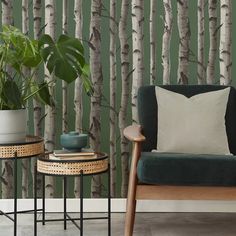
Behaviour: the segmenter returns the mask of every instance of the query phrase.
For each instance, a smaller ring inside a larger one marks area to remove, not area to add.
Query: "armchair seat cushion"
[[[145,152],[142,152],[141,157],[138,163],[137,171],[138,179],[140,182],[148,184],[167,185],[183,185],[212,186],[236,186],[236,156],[218,155],[205,155],[193,154],[171,153]]]

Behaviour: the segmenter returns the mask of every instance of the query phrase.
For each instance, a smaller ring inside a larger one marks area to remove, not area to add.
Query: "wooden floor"
[[[138,213],[136,219],[134,236],[236,236],[236,213],[162,213]],[[44,226],[38,223],[38,236],[78,236],[79,232],[72,223],[68,223],[68,229],[64,231],[62,222],[52,223],[48,223]],[[86,221],[84,228],[84,236],[106,236],[107,234],[106,222],[102,220],[96,221]],[[18,236],[33,236],[33,215],[28,214],[20,215],[19,216]],[[124,214],[118,213],[112,213],[112,236],[123,236],[124,220]],[[13,227],[11,222],[6,218],[0,215],[0,236],[9,236],[13,235]],[[60,217],[60,214],[48,214],[47,217]],[[94,216],[98,214],[87,214],[87,216]]]

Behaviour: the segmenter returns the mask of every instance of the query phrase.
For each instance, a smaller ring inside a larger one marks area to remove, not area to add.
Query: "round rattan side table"
[[[4,212],[0,210],[0,215],[4,215],[5,216],[9,219],[14,222],[14,236],[18,235],[17,234],[17,214],[20,213],[26,213],[34,210],[17,211],[17,186],[18,188],[17,179],[18,181],[17,174],[17,160],[24,158],[29,158],[33,157],[38,156],[44,153],[44,141],[41,137],[28,135],[23,141],[16,143],[1,143],[0,146],[0,161],[3,160],[12,160],[13,162],[13,167],[14,183],[13,181],[14,190],[13,188],[14,194],[14,211],[12,212]],[[11,215],[12,213],[14,217],[9,216]]]
[[[108,157],[107,153],[96,153],[96,158],[87,158],[79,159],[81,158],[71,160],[61,159],[55,160],[48,157],[40,158],[37,161],[37,170],[35,171],[35,175],[39,174],[43,174],[43,182],[42,205],[42,209],[37,209],[37,186],[35,186],[34,193],[34,207],[35,211],[34,218],[34,236],[38,235],[37,234],[37,223],[41,221],[43,225],[48,221],[64,221],[64,229],[66,230],[67,226],[66,224],[69,219],[80,231],[80,236],[84,235],[83,234],[83,221],[85,220],[108,219],[108,236],[112,235],[111,234],[111,208],[110,185],[110,169]],[[83,190],[83,178],[84,176],[100,174],[102,173],[107,173],[108,177],[108,193],[107,197],[108,203],[107,217],[101,217],[83,218]],[[63,219],[45,219],[45,175],[54,176],[62,176],[64,183],[63,190],[64,188],[64,206]],[[67,212],[67,176],[80,176],[80,218],[71,218]],[[42,219],[37,219],[37,212],[42,211]],[[75,222],[79,219],[79,225]]]

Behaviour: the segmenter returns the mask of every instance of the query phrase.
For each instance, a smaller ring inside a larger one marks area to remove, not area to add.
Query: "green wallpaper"
[[[108,152],[109,150],[109,109],[107,108],[109,100],[109,17],[109,0],[103,0],[104,6],[102,16],[102,49],[103,81],[104,85],[103,90],[105,98],[102,103],[103,104],[102,117],[102,145],[101,150]],[[171,46],[171,81],[174,85],[177,79],[176,78],[178,62],[178,38],[177,19],[176,0],[172,0],[173,13],[174,17],[174,22]],[[163,15],[163,5],[161,0],[158,0],[157,23],[157,84],[162,84],[161,48],[162,43],[163,23],[162,17]],[[191,39],[190,48],[193,53],[192,60],[195,60],[194,55],[196,56],[197,51],[197,0],[189,0],[189,10],[191,34]],[[144,45],[145,79],[145,83],[149,84],[149,6],[149,1],[145,0]],[[90,5],[91,4],[91,0],[84,1],[83,9],[84,17],[83,37],[88,59],[88,47],[86,42],[89,38]],[[59,149],[59,136],[61,132],[61,86],[58,82],[56,95],[57,105],[57,146]],[[74,130],[73,92],[73,85],[69,85],[69,94],[70,98],[69,103],[69,129]],[[117,63],[117,108],[119,108],[120,100],[120,86],[121,88],[120,74],[119,43],[117,39],[117,56],[118,54]],[[14,21],[16,26],[21,27],[21,1],[14,1]],[[89,115],[89,99],[85,94],[84,99],[84,130],[88,129]],[[57,35],[61,34],[61,24],[62,0],[56,0],[57,14]],[[197,67],[196,63],[191,62],[189,66],[189,75],[192,84],[198,83],[196,75]],[[74,35],[73,1],[71,0],[69,8],[69,34]],[[206,9],[206,36],[205,49],[206,60],[207,62],[208,54],[208,19],[207,7]],[[32,35],[33,24],[32,21],[32,2],[31,0],[30,9],[30,34]],[[131,14],[130,14],[128,26],[128,33],[131,43]],[[216,81],[219,81],[219,64],[217,58],[216,65]],[[119,180],[120,173],[119,162],[119,150],[118,152],[117,160],[118,168],[117,179]],[[117,2],[117,15],[119,20],[121,0]],[[130,107],[127,115],[128,123],[131,123],[130,118]],[[236,67],[233,63],[233,69],[232,74],[236,74]],[[235,30],[233,32],[233,43],[236,39]],[[236,9],[236,1],[233,1],[233,9]],[[236,22],[236,15],[233,14],[233,22]],[[119,137],[117,137],[117,143],[119,148]],[[87,195],[89,191],[89,185],[87,185]],[[232,75],[234,85],[236,80]],[[235,49],[233,53],[233,58],[235,58]],[[116,188],[120,189],[119,184]]]

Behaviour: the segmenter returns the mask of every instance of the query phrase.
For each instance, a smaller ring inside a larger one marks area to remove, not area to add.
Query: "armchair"
[[[138,109],[140,125],[132,125],[124,129],[124,136],[133,143],[132,157],[130,169],[129,183],[126,210],[125,229],[125,236],[132,236],[135,218],[136,200],[146,199],[167,200],[236,200],[236,117],[236,91],[232,86],[230,89],[225,116],[225,125],[229,149],[233,155],[213,155],[170,153],[166,153],[150,152],[157,147],[157,135],[158,107],[155,92],[155,86],[144,86],[139,89],[138,94]],[[220,90],[228,87],[215,85],[193,85],[189,86],[183,85],[169,85],[161,87],[171,91],[185,95],[187,97],[191,97],[197,94]]]

